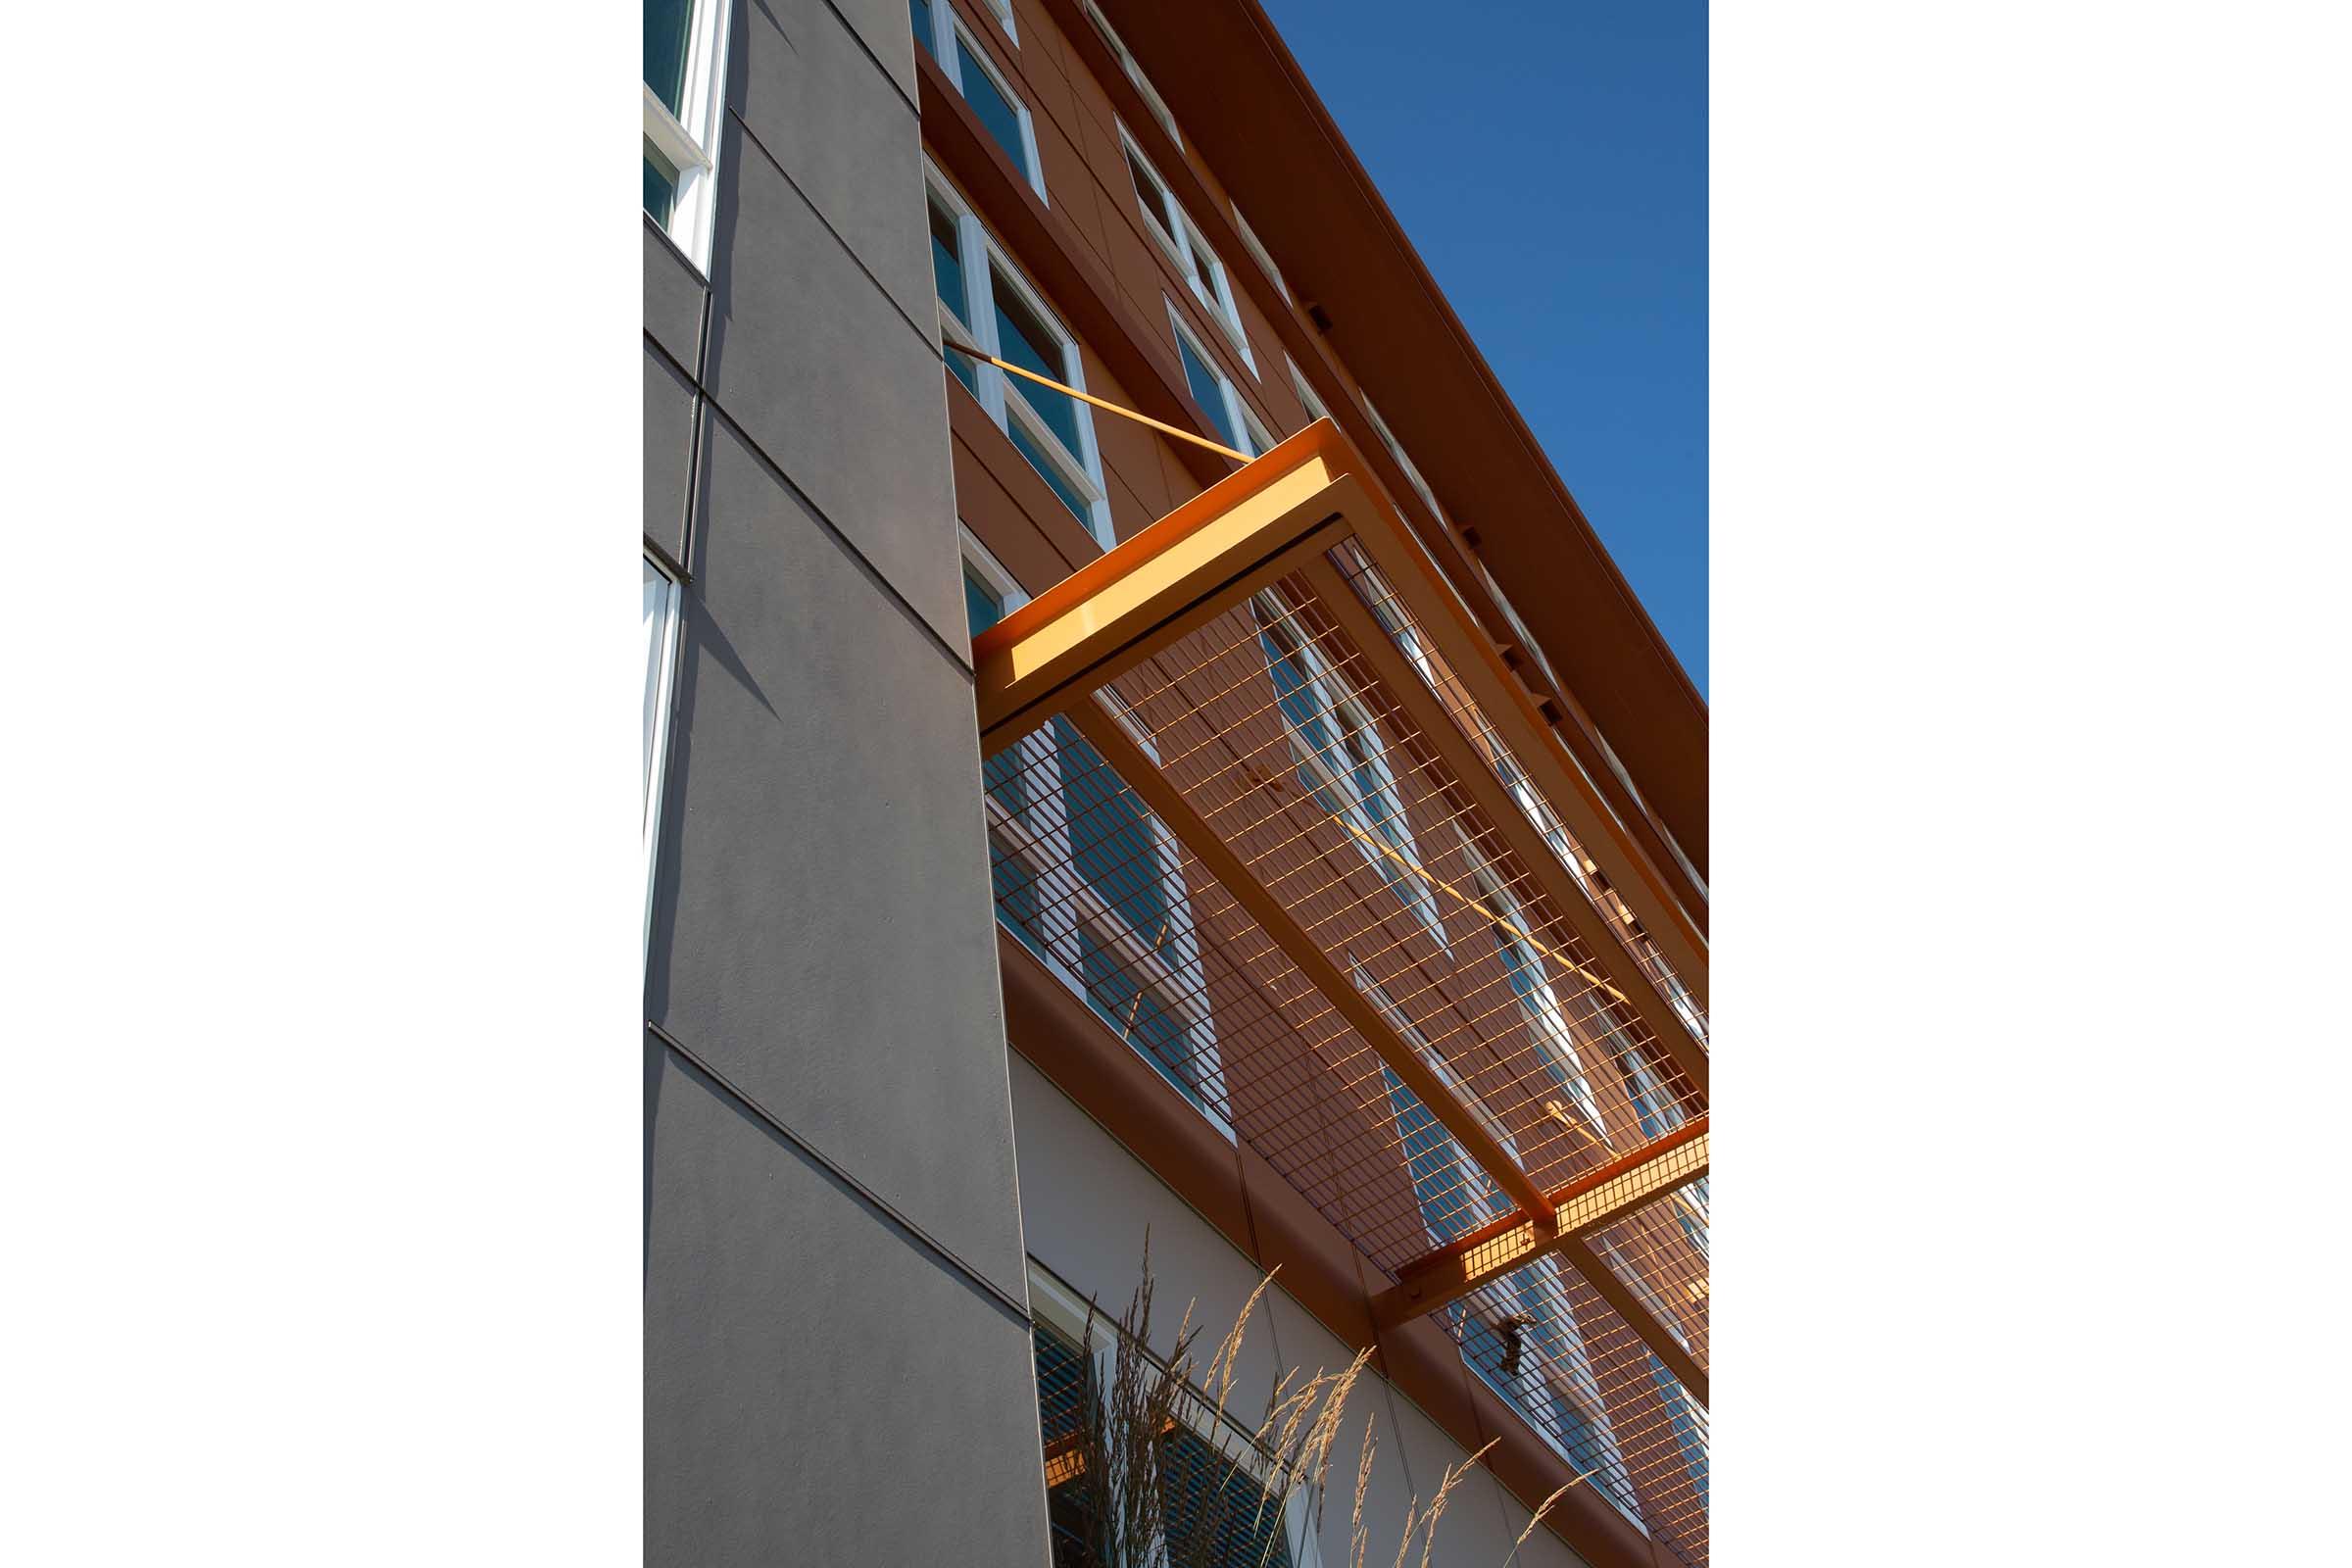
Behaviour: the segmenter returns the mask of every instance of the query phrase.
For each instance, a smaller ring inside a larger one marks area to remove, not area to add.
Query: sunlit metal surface
[[[1327,421],[1302,432],[976,640],[992,867],[1000,921],[1224,1134],[1252,1148],[1395,1282],[1418,1282],[1469,1365],[1590,1483],[1686,1562],[1706,1561],[1706,1031],[1702,973],[1681,972],[1600,865],[1623,856],[1549,740],[1495,683],[1496,662]]]

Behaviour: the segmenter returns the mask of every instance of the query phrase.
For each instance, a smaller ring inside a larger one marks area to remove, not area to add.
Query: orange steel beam
[[[1707,1377],[1670,1331],[1623,1284],[1585,1241],[1628,1214],[1707,1175],[1709,1164],[1708,1119],[1704,1115],[1554,1190],[1548,1197],[1554,1212],[1548,1223],[1519,1212],[1493,1222],[1404,1267],[1396,1285],[1373,1299],[1373,1321],[1383,1329],[1442,1308],[1543,1255],[1556,1254],[1583,1274],[1702,1405],[1707,1403]]]
[[[1087,692],[1061,710],[1131,790],[1200,861],[1326,1001],[1438,1119],[1495,1184],[1511,1196],[1524,1212],[1548,1219],[1553,1207],[1544,1194],[1442,1079],[1396,1032],[1273,896],[1267,893],[1233,849],[1222,841],[1111,715]]]
[[[1578,1271],[1642,1340],[1647,1349],[1702,1407],[1711,1407],[1707,1372],[1696,1364],[1681,1341],[1637,1298],[1587,1241],[1562,1249],[1559,1255]]]
[[[1468,657],[1449,658],[1453,671],[1561,818],[1592,857],[1614,891],[1631,907],[1703,1009],[1707,999],[1707,942],[1655,873],[1632,848],[1626,831],[1538,712],[1524,686],[1508,669],[1492,642],[1473,626]],[[1458,597],[1418,546],[1407,544],[1407,525],[1375,497],[1384,526],[1360,526],[1357,537],[1395,593],[1426,630],[1464,620]]]
[[[982,755],[991,757],[1064,707],[1072,690],[1087,690],[1203,623],[1288,569],[1292,546],[1365,504],[1361,482],[1339,470],[1346,445],[1327,419],[1298,433],[1007,615],[973,641]]]
[[[1431,747],[1437,750],[1519,860],[1544,888],[1552,906],[1583,940],[1619,999],[1649,1026],[1649,1030],[1702,1098],[1708,1096],[1708,1056],[1663,997],[1621,945],[1602,914],[1575,884],[1556,855],[1451,718],[1440,699],[1414,669],[1340,571],[1319,553],[1298,570],[1313,588],[1325,613],[1335,620]]]

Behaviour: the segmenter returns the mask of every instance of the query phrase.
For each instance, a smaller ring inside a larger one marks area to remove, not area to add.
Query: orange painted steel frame
[[[1481,514],[1459,518],[1560,671],[1571,719],[1595,723],[1569,748],[1607,793],[1618,789],[1595,743],[1602,730],[1638,783],[1642,799],[1621,799],[1617,808],[1640,834],[1652,808],[1704,874],[1707,868],[1707,709],[1448,304],[1257,0],[1194,0],[1180,7],[1148,0],[1106,0],[1111,21],[1184,122],[1188,140],[1230,191],[1314,314],[1293,310],[1251,267],[1232,268],[1236,287],[1252,293],[1325,401],[1338,409],[1337,382],[1323,367],[1326,350],[1380,389],[1378,402],[1441,495],[1480,497]],[[1221,255],[1234,256],[1240,239],[1078,12],[1077,0],[1039,0],[1067,35],[1069,46],[1123,108],[1123,119]],[[1407,502],[1424,546],[1443,561],[1463,545]],[[1392,495],[1408,491],[1384,451],[1370,456]],[[1703,920],[1704,894],[1672,869],[1660,880],[1689,888],[1690,906]],[[1186,117],[1190,104],[1215,104],[1216,113]],[[1467,583],[1464,597],[1483,603],[1484,592]]]
[[[1502,713],[1479,705],[1514,748],[1538,748],[1531,772],[1581,840],[1607,834],[1609,827],[1572,788],[1493,678],[1461,656],[1461,645],[1483,646],[1387,504],[1353,477],[1362,460],[1329,419],[1319,420],[1010,614],[973,641],[982,754],[993,757],[1058,712],[1074,723],[1135,794],[1181,839],[1353,1029],[1520,1207],[1491,1231],[1529,1227],[1537,1233],[1510,1265],[1551,1250],[1575,1267],[1702,1403],[1707,1375],[1581,1238],[1683,1182],[1637,1183],[1642,1198],[1554,1233],[1555,1196],[1541,1192],[1482,1122],[1358,991],[1213,831],[1091,693],[1115,675],[1286,574],[1303,573],[1397,699],[1412,709],[1425,742],[1439,751],[1589,947],[1621,982],[1618,992],[1704,1097],[1707,1056],[1629,957],[1470,745],[1322,554],[1341,537],[1356,538],[1457,673],[1467,662],[1474,699],[1500,699]],[[1705,1136],[1703,1119],[1635,1152],[1634,1163],[1563,1189],[1573,1200]],[[1430,1300],[1425,1312],[1502,1271],[1463,1270],[1450,1249],[1406,1274],[1425,1293],[1451,1267],[1458,1290]],[[1385,1317],[1401,1323],[1392,1292]]]
[[[1198,404],[1156,325],[1141,320],[1059,211],[1043,204],[933,61],[918,49],[915,61],[926,146],[961,185],[966,197],[1070,317],[1072,324],[1147,415],[1208,433],[1216,428]],[[1539,678],[1531,664],[1512,677],[1491,639],[1481,636],[1486,660],[1502,673],[1514,702],[1615,826],[1586,847],[1678,969],[1703,978],[1705,892],[1685,879],[1642,800],[1621,790],[1576,692],[1558,692],[1559,711],[1541,711],[1520,682]],[[1175,148],[1071,0],[1045,0],[1074,51],[1112,100],[1220,255],[1235,255],[1241,244],[1219,203],[1210,199],[1180,149]],[[1231,269],[1236,287],[1250,296],[1318,395],[1333,407],[1351,406],[1353,399],[1294,309],[1253,267]],[[1506,626],[1467,564],[1472,558],[1461,541],[1413,514],[1422,546],[1459,564],[1447,593],[1473,606],[1489,626]],[[1385,450],[1362,455],[1357,472],[1376,476],[1392,497],[1412,493],[1401,468]],[[1201,484],[1212,484],[1226,472],[1221,459],[1198,446],[1181,443],[1171,454]],[[1568,526],[1598,550],[1580,514]],[[1542,622],[1546,606],[1538,600],[1521,611]],[[1603,553],[1599,575],[1623,585]]]

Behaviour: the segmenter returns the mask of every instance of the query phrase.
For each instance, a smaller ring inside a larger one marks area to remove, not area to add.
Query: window
[[[1554,1080],[1586,1119],[1595,1147],[1605,1152],[1613,1148],[1601,1111],[1588,1080],[1578,1045],[1577,1024],[1582,1024],[1589,1038],[1610,1039],[1605,1015],[1600,1014],[1591,987],[1575,993],[1570,1004],[1563,1003],[1551,980],[1544,946],[1536,938],[1523,906],[1457,826],[1464,853],[1472,863],[1474,884],[1487,915],[1489,930],[1511,992],[1533,1038]]]
[[[1287,300],[1292,296],[1286,280],[1262,243],[1257,237],[1237,206],[1231,212],[1237,232],[1247,250],[1282,292]]]
[[[1409,481],[1440,521],[1446,521],[1446,515],[1431,488],[1367,396],[1362,399],[1365,412],[1382,443],[1404,471]]]
[[[1344,675],[1328,663],[1282,601],[1269,589],[1251,599],[1252,610],[1300,785],[1316,805],[1344,827],[1369,863],[1441,947],[1450,951],[1432,889],[1414,841],[1385,742],[1365,702]]]
[[[1258,374],[1226,269],[1122,125],[1118,130],[1138,199],[1147,221],[1146,228],[1173,260],[1197,298],[1236,348],[1252,375]]]
[[[934,172],[927,191],[932,262],[943,338],[1084,390],[1083,370],[1078,347],[956,193]],[[948,366],[1089,534],[1105,550],[1116,543],[1089,408],[1075,399],[949,351]]]
[[[1630,1483],[1556,1259],[1544,1256],[1446,1309],[1465,1361],[1580,1473],[1594,1472],[1614,1502],[1631,1517],[1636,1505]],[[1510,1204],[1481,1181],[1476,1164],[1407,1087],[1384,1066],[1383,1077],[1406,1165],[1432,1246],[1444,1246],[1510,1210]],[[1354,981],[1514,1162],[1520,1158],[1516,1142],[1459,1083],[1430,1043],[1359,966],[1350,965]]]
[[[1631,1520],[1639,1517],[1627,1465],[1614,1434],[1557,1258],[1540,1258],[1449,1308],[1465,1360],[1486,1384],[1514,1408],[1579,1474],[1589,1473],[1613,1504]]]
[[[933,16],[935,0],[909,0],[916,41],[928,53],[939,59]],[[994,17],[1008,40],[1017,46],[1019,41],[1010,0],[979,0],[980,5]],[[936,0],[936,8],[943,13],[951,8],[951,0]]]
[[[1310,385],[1297,365],[1286,356],[1285,361],[1291,383],[1306,414],[1308,422],[1329,417],[1328,409]]]
[[[1303,1486],[1279,1501],[1268,1490],[1270,1459],[1240,1425],[1219,1413],[1212,1398],[1194,1388],[1176,1397],[1168,1411],[1171,1423],[1155,1446],[1166,1537],[1153,1543],[1148,1561],[1196,1568],[1284,1568],[1317,1559],[1312,1538],[1312,1495]],[[1059,1568],[1090,1564],[1091,1508],[1101,1493],[1087,1484],[1085,1439],[1089,1418],[1116,1376],[1119,1330],[1074,1290],[1033,1262],[1028,1276],[1054,1566]],[[1115,1467],[1108,1479],[1114,1492],[1120,1482]]]
[[[643,623],[645,654],[641,832],[646,887],[645,939],[650,942],[650,924],[670,692],[673,682],[679,599],[678,585],[663,567],[649,555],[643,559]]]
[[[1216,368],[1214,360],[1187,326],[1171,299],[1166,302],[1189,388],[1210,418],[1213,428],[1226,445],[1254,457],[1264,454],[1274,443],[1263,425],[1250,411],[1231,379]]]
[[[644,209],[697,268],[708,271],[714,204],[713,178],[719,132],[724,61],[731,5],[725,0],[646,0],[644,14]]]
[[[1088,19],[1139,92],[1155,121],[1159,123],[1180,151],[1183,147],[1183,139],[1171,112],[1145,75],[1132,53],[1118,36],[1094,0],[1086,0],[1084,9]]]
[[[983,770],[990,837],[992,882],[1000,922],[1229,1139],[1234,1135],[1222,1113],[1225,1092],[1198,939],[1174,838],[1123,784],[1094,747],[1064,718],[1059,716],[988,760]],[[963,556],[967,616],[974,636],[1024,601],[1007,574],[967,531]]]
[[[1047,197],[1030,112],[1013,91],[1006,77],[956,15],[951,0],[909,0],[913,34],[917,44],[935,60],[978,117],[989,135],[1006,155],[1043,201]],[[1000,16],[1009,36],[1011,29],[1008,4]],[[993,11],[999,0],[987,0]]]

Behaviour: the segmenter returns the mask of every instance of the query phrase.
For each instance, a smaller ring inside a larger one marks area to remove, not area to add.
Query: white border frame
[[[1241,395],[1238,385],[1196,332],[1187,323],[1172,297],[1162,293],[1173,331],[1189,346],[1217,381],[1222,402],[1222,411],[1235,429],[1237,445],[1253,457],[1261,456],[1273,444],[1264,424],[1254,415]],[[1192,391],[1189,374],[1185,377],[1187,390]]]
[[[1044,953],[1030,949],[1076,998],[1092,1007],[1077,932],[1083,924],[1142,987],[1152,990],[1168,1012],[1181,1020],[1202,1069],[1189,1102],[1230,1143],[1238,1143],[1238,1133],[1220,1112],[1200,1101],[1227,1102],[1221,1057],[1178,839],[1146,808],[1161,887],[1168,893],[1169,932],[1157,950],[1138,934],[1084,877],[1067,870],[1069,860],[1050,848],[1070,846],[1069,825],[1059,778],[1059,755],[1052,725],[1045,725],[1014,742],[1015,766],[1036,784],[1025,807],[1016,814],[986,792],[983,797],[993,864],[999,850],[1028,865],[1042,906],[1050,898],[1054,908],[1041,911],[1037,936]],[[957,523],[963,563],[1011,612],[1030,597],[1002,564],[961,521]],[[1154,760],[1155,745],[1123,704],[1104,708]],[[1166,1066],[1130,1038],[1122,1042],[1166,1078]],[[1056,867],[1049,876],[1037,868],[1051,862]]]
[[[1281,640],[1272,627],[1279,626],[1298,651],[1297,662],[1320,710],[1328,717],[1348,767],[1338,769],[1322,750],[1312,747],[1277,704],[1294,760],[1347,805],[1357,831],[1389,845],[1407,860],[1413,871],[1411,896],[1403,893],[1374,847],[1351,835],[1358,852],[1449,958],[1453,949],[1435,896],[1426,882],[1426,861],[1404,807],[1404,797],[1389,760],[1392,744],[1380,728],[1367,701],[1334,670],[1294,611],[1270,587],[1251,597],[1251,608],[1261,642]],[[1360,762],[1376,771],[1383,792],[1396,802],[1396,811],[1377,816],[1353,777],[1354,765]],[[1381,823],[1395,821],[1404,843],[1397,845]],[[1351,742],[1368,735],[1372,744],[1360,755]]]
[[[1042,204],[1050,205],[1031,110],[1021,95],[1013,89],[1006,71],[972,33],[951,0],[929,0],[934,32],[929,53],[967,103],[971,101],[961,74],[967,59],[972,60],[1015,113],[1022,144],[1022,173]],[[999,18],[1009,37],[1012,28],[1008,16]]]
[[[1147,107],[1180,152],[1185,151],[1185,140],[1165,101],[1149,80],[1132,51],[1119,36],[1094,0],[1084,0],[1083,11],[1110,50],[1123,71],[1145,101]]]
[[[1094,1391],[1111,1386],[1119,1329],[1117,1318],[1080,1298],[1075,1291],[1034,1256],[1026,1260],[1032,1317],[1079,1348],[1087,1346],[1090,1326],[1100,1325],[1094,1336]],[[1197,1389],[1198,1398],[1179,1400],[1177,1413],[1194,1434],[1248,1476],[1263,1492],[1271,1462],[1231,1416],[1218,1417],[1211,1396]],[[1321,1568],[1320,1544],[1314,1527],[1314,1509],[1305,1488],[1284,1501],[1284,1530],[1294,1568]],[[1162,1540],[1152,1554],[1155,1564],[1165,1564],[1167,1547]],[[1142,1349],[1153,1364],[1164,1368],[1167,1363],[1147,1344]]]
[[[1234,348],[1253,379],[1260,379],[1227,267],[1175,196],[1171,187],[1123,123],[1114,122],[1123,152],[1143,168],[1160,191],[1163,214],[1154,219],[1148,194],[1138,188],[1135,193],[1152,238],[1174,264],[1195,296]],[[1202,276],[1195,250],[1207,258],[1211,274]]]
[[[715,175],[723,103],[724,71],[733,8],[732,0],[695,0],[689,30],[687,59],[681,94],[682,116],[673,116],[650,84],[643,84],[644,134],[679,172],[671,215],[663,230],[701,274],[710,276],[715,207]]]
[[[1237,233],[1245,248],[1278,288],[1287,302],[1294,300],[1295,296],[1278,267],[1236,204],[1229,202],[1228,206]]]
[[[643,773],[644,794],[641,814],[644,902],[641,938],[641,964],[650,953],[650,935],[669,736],[682,618],[682,585],[668,567],[648,552],[641,552],[646,568],[667,586],[659,604],[660,624],[654,634],[657,644],[649,659]]]
[[[1306,379],[1295,361],[1286,352],[1285,362],[1291,384],[1307,416],[1307,422],[1312,424],[1317,418],[1331,418],[1328,407]]]
[[[939,302],[942,336],[987,355],[1003,358],[993,294],[993,278],[1001,274],[1025,306],[1060,340],[1062,381],[1084,392],[1083,357],[1076,337],[986,229],[971,207],[939,170],[925,159],[925,191],[956,220],[966,301],[960,318]],[[1008,391],[1010,377],[991,365],[973,363],[977,397],[993,422],[1009,435],[1008,420],[1018,418],[1024,436],[1039,447],[1089,506],[1084,525],[1100,548],[1108,551],[1117,541],[1090,406],[1072,400],[1081,451],[1072,453],[1024,395]]]

